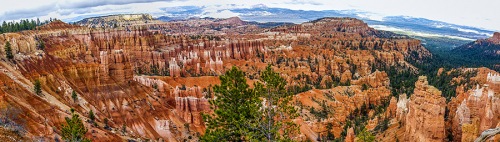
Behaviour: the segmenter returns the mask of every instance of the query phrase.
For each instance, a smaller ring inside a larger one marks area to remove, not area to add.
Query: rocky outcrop
[[[347,130],[347,134],[345,140],[345,142],[354,142],[355,139],[354,130],[353,128],[348,128]]]
[[[167,83],[159,79],[151,78],[149,78],[145,76],[134,76],[134,81],[141,83],[141,84],[152,88],[155,89],[161,93],[166,93],[168,89],[167,90],[168,85]]]
[[[464,141],[461,136],[462,136],[462,128],[465,127],[466,127],[467,131],[471,131],[470,128],[471,130],[470,126],[464,126],[464,124],[471,124],[472,122],[470,115],[470,110],[467,106],[465,101],[463,101],[457,108],[456,114],[453,121],[454,122],[452,127],[455,128],[452,133],[453,133],[454,139]]]
[[[406,95],[407,94],[401,94],[400,96],[399,94],[399,99],[397,103],[396,115],[396,119],[400,121],[405,122],[407,113],[408,113],[408,105],[407,107],[409,100]]]
[[[392,97],[389,103],[389,105],[386,110],[385,114],[386,118],[396,118],[397,114],[397,101],[395,97]]]
[[[455,113],[451,113],[454,115],[454,119],[452,121],[452,131],[457,140],[467,141],[471,141],[475,138],[482,132],[488,129],[495,128],[500,119],[499,116],[500,112],[498,103],[500,103],[500,99],[495,95],[495,91],[489,88],[489,84],[493,88],[497,87],[496,84],[490,83],[482,87],[476,86],[476,89],[470,90],[468,95],[457,108]]]
[[[108,53],[108,51],[100,51],[100,64],[99,68],[100,76],[100,81],[103,82],[110,82],[110,79],[113,79],[113,82],[123,83],[123,82],[131,80],[133,77],[133,72],[131,64],[129,60],[129,56],[125,55],[125,53],[121,50],[113,50]]]
[[[203,95],[202,88],[198,86],[189,87],[183,86],[176,86],[175,88],[171,90],[171,94],[176,97],[188,97],[190,96],[198,98],[204,97]]]
[[[301,116],[315,134],[308,131],[303,131],[304,134],[309,137],[313,137],[319,135],[323,135],[326,130],[325,126],[329,123],[333,125],[332,129],[334,136],[339,136],[343,130],[344,126],[341,124],[350,119],[349,117],[355,110],[359,110],[364,106],[381,106],[383,101],[389,101],[390,92],[388,84],[389,79],[386,73],[377,71],[369,75],[362,77],[357,80],[352,81],[353,85],[351,86],[339,86],[329,89],[325,89],[321,90],[315,89],[302,93],[296,95],[295,100],[299,102],[301,108],[310,108],[300,110]],[[362,91],[362,84],[371,84],[368,89]],[[326,115],[318,115],[318,112],[326,112]],[[376,119],[373,124],[373,127],[376,127]],[[352,135],[352,140],[354,140],[354,131]],[[315,111],[310,111],[313,107]],[[374,82],[379,81],[379,84]],[[352,127],[351,125],[346,127]]]
[[[181,87],[177,86],[176,88],[171,91],[171,95],[175,96],[175,102],[176,106],[175,108],[180,117],[183,118],[184,121],[188,123],[194,124],[197,126],[202,126],[203,122],[202,118],[201,113],[210,111],[210,106],[207,99],[202,95],[201,87],[196,86],[190,87],[183,86]]]
[[[200,126],[203,124],[203,120],[201,114],[203,112],[207,112],[209,109],[209,104],[207,99],[203,98],[198,98],[190,96],[186,97],[175,97],[176,105],[175,109],[179,115],[185,122]]]
[[[495,32],[492,37],[487,39],[489,41],[496,44],[500,44],[500,32]]]
[[[439,142],[444,140],[445,136],[445,125],[444,121],[445,107],[445,98],[441,97],[441,92],[433,86],[428,85],[427,78],[424,76],[420,76],[415,84],[415,89],[412,95],[408,104],[408,113],[406,116],[406,129],[405,133],[407,141],[434,141]]]

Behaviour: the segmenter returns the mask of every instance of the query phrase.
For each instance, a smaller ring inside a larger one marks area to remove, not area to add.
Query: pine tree
[[[89,116],[88,116],[92,124],[93,122],[94,124],[95,118],[95,116],[92,110],[89,111]]]
[[[261,72],[260,81],[255,84],[255,90],[265,101],[264,107],[259,114],[263,115],[263,119],[259,119],[260,121],[258,127],[256,127],[258,133],[257,137],[265,137],[259,140],[273,141],[277,141],[290,140],[291,136],[297,134],[298,130],[298,126],[292,121],[297,116],[296,109],[289,103],[292,99],[293,94],[290,93],[285,89],[286,83],[285,79],[281,77],[279,73],[273,71],[270,65],[268,65],[265,70]]]
[[[72,92],[72,96],[71,96],[74,102],[76,102],[78,98],[76,91],[73,90]]]
[[[63,139],[64,140],[68,142],[90,142],[90,140],[86,138],[85,139],[85,134],[87,131],[87,130],[79,117],[79,115],[74,113],[74,111],[72,108],[72,118],[68,118],[68,117],[65,118],[66,122],[66,124],[62,126],[61,132],[61,136]]]
[[[252,139],[252,133],[256,130],[250,130],[249,128],[255,127],[258,121],[261,117],[259,110],[261,101],[258,96],[249,86],[246,82],[244,73],[236,67],[233,67],[223,75],[219,77],[221,81],[221,85],[215,85],[213,88],[214,95],[216,99],[210,100],[211,109],[215,112],[209,115],[205,114],[203,116],[207,128],[205,134],[201,139],[201,141],[248,141]]]
[[[7,58],[9,59],[13,59],[14,57],[12,53],[12,50],[11,45],[9,41],[8,40],[5,44],[5,53]]]
[[[39,80],[35,80],[34,85],[34,90],[35,94],[39,95],[43,95],[42,94],[41,84]]]

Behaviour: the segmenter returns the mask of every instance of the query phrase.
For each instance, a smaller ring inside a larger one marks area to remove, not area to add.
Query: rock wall
[[[397,114],[397,101],[395,97],[392,97],[386,110],[385,114],[386,118],[396,118]]]
[[[456,136],[457,140],[472,140],[477,137],[478,137],[480,133],[488,129],[495,128],[497,123],[500,121],[500,108],[498,104],[500,101],[499,97],[495,95],[494,91],[488,88],[489,86],[486,85],[482,87],[477,86],[476,89],[470,91],[470,95],[457,107],[452,123],[453,127],[452,132]],[[465,127],[468,130],[464,130]]]
[[[453,141],[473,141],[482,132],[488,129],[495,128],[500,120],[500,106],[497,104],[500,103],[498,93],[500,90],[500,85],[493,80],[494,76],[499,73],[486,68],[479,68],[475,69],[477,72],[477,76],[471,78],[472,81],[477,82],[474,87],[468,90],[464,90],[468,87],[464,85],[457,87],[457,97],[453,98],[448,104],[449,111],[449,116],[451,119],[447,122],[450,126],[450,130],[453,137]]]
[[[146,86],[153,88],[157,90],[161,93],[166,93],[168,90],[168,84],[165,82],[159,79],[149,78],[145,76],[134,76],[134,81],[138,82]]]
[[[406,141],[435,141],[437,142],[444,141],[445,135],[445,125],[444,121],[445,107],[445,98],[441,97],[441,92],[434,87],[429,85],[425,76],[420,76],[415,84],[415,89],[408,103],[408,113],[406,116],[406,129],[405,133],[406,137]]]
[[[127,55],[121,50],[113,50],[108,53],[108,51],[100,51],[100,63],[99,70],[100,74],[101,82],[110,82],[110,79],[113,79],[113,82],[122,83],[133,79],[133,72],[131,64],[129,59]]]
[[[201,113],[210,111],[210,106],[207,99],[205,98],[204,97],[200,87],[196,86],[190,87],[184,87],[186,86],[181,87],[177,86],[176,88],[171,91],[171,95],[175,96],[175,102],[176,106],[175,108],[180,117],[186,122],[189,123],[194,124],[197,126],[202,126],[203,122],[202,118]]]
[[[198,98],[190,96],[188,97],[175,97],[176,105],[176,110],[179,115],[185,122],[193,124],[197,126],[201,126],[203,124],[203,120],[201,114],[203,112],[207,112],[209,109],[209,104],[207,99],[203,98]]]

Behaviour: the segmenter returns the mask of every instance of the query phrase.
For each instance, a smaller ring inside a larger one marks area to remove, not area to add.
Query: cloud
[[[5,8],[0,5],[0,21],[13,20],[38,17],[46,17],[47,15],[62,16],[62,17],[70,15],[90,15],[93,13],[101,11],[98,7],[109,6],[113,6],[113,7],[125,5],[146,3],[161,2],[170,2],[175,0],[60,0],[45,2],[41,3],[40,1],[31,0],[27,0],[23,3],[11,2],[6,2],[4,6],[10,6]],[[107,7],[108,13],[112,13],[118,9]],[[33,7],[20,7],[25,5],[26,4],[35,6]],[[9,9],[7,10],[1,10],[2,9]],[[59,17],[53,17],[56,18],[61,18]]]
[[[172,0],[104,0],[96,1],[92,0],[88,0],[72,1],[66,0],[59,3],[60,8],[66,9],[83,8],[87,8],[100,6],[107,5],[122,5],[136,3],[148,3],[162,1],[174,1]]]
[[[50,5],[44,5],[39,7],[31,9],[21,9],[13,11],[7,11],[3,13],[5,14],[0,15],[0,21],[13,20],[15,20],[25,18],[37,17],[46,15],[52,11],[56,10],[57,9]]]
[[[311,0],[293,0],[289,2],[285,2],[286,4],[301,5],[323,5],[322,3],[313,1]]]

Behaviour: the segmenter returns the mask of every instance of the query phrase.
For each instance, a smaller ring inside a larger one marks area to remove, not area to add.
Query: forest
[[[27,30],[35,30],[37,27],[51,22],[56,20],[58,19],[52,18],[48,19],[50,20],[41,21],[37,18],[36,20],[32,19],[31,20],[27,19],[17,21],[13,21],[9,22],[3,21],[3,22],[0,26],[0,34],[5,33],[13,32],[17,32]]]

